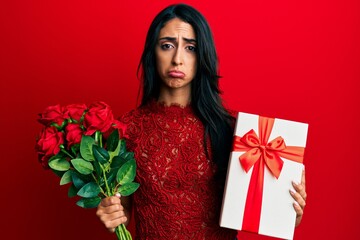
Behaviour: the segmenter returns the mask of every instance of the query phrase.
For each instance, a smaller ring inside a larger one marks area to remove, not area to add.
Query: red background
[[[304,0],[300,1],[236,0],[230,1],[186,1],[200,10],[208,20],[213,30],[220,61],[221,86],[227,106],[236,110],[309,123],[308,145],[305,157],[308,199],[303,222],[295,231],[295,239],[355,239],[358,234],[358,227],[360,210],[359,195],[359,119],[360,41],[360,5],[358,0]],[[59,179],[50,171],[44,171],[38,163],[34,149],[35,138],[41,127],[36,121],[37,114],[50,104],[89,103],[101,99],[110,105],[117,116],[135,107],[139,82],[136,77],[136,70],[149,24],[158,11],[174,1],[146,0],[133,1],[123,0],[46,1],[34,0],[12,0],[0,2],[0,59],[1,165],[0,169],[1,185],[1,239],[115,239],[115,235],[108,234],[95,215],[95,210],[85,210],[75,206],[75,200],[67,198],[67,187],[58,186]],[[240,239],[271,239],[247,233],[239,233]]]

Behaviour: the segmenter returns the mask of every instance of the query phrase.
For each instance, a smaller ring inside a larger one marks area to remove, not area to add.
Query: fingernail
[[[291,189],[289,191],[291,195],[294,195],[295,193],[295,191]]]
[[[115,196],[120,198],[121,196],[121,194],[117,192],[115,195]]]
[[[300,207],[299,203],[295,201],[294,200],[294,204]]]

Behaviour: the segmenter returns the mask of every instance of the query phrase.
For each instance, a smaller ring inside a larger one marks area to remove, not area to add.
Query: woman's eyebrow
[[[166,41],[176,42],[178,40],[174,37],[163,37],[159,38],[159,41],[165,40]],[[196,43],[196,39],[188,38],[183,38],[185,37],[181,38],[186,42],[195,44]]]
[[[197,44],[196,43],[196,39],[188,38],[183,38],[183,40],[189,43]]]

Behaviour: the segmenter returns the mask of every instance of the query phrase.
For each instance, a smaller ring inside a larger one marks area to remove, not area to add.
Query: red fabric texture
[[[182,107],[177,105],[167,106],[152,101],[147,105],[132,111],[122,116],[120,120],[127,125],[126,135],[128,135],[127,144],[128,150],[134,152],[137,163],[137,172],[136,181],[140,183],[140,187],[134,194],[134,213],[136,224],[136,239],[158,240],[163,239],[194,239],[199,240],[203,239],[210,240],[215,239],[232,240],[236,237],[237,231],[219,227],[219,217],[221,206],[221,187],[213,178],[216,171],[216,165],[206,157],[204,145],[204,129],[202,123],[195,115],[190,106]]]

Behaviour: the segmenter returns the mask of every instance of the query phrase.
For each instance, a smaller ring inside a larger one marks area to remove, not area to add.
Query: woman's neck
[[[172,104],[177,104],[181,106],[186,106],[190,103],[191,99],[191,93],[190,88],[183,88],[175,89],[161,88],[158,100],[158,102],[162,102],[167,106],[174,105]]]

